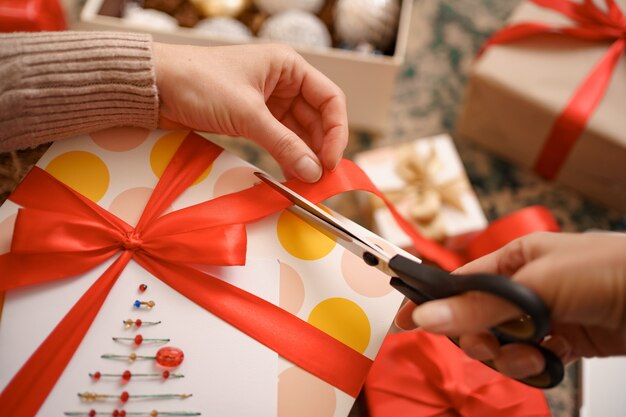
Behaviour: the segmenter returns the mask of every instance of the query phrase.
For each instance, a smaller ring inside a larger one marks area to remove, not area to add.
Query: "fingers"
[[[322,176],[322,167],[317,157],[311,148],[297,135],[275,118],[265,106],[251,112],[250,117],[254,119],[249,123],[250,127],[247,136],[265,148],[270,153],[283,169],[286,172],[296,177],[305,182],[316,182]]]
[[[308,104],[320,113],[323,133],[323,144],[320,154],[320,158],[326,169],[333,170],[336,168],[348,143],[348,125],[345,95],[340,88],[320,72],[308,64],[308,68],[301,87],[302,95]]]
[[[416,328],[417,326],[412,318],[412,313],[416,306],[412,301],[408,301],[401,307],[395,319],[395,325],[399,328],[403,330],[411,330]]]
[[[430,301],[415,308],[412,314],[412,318],[415,323],[426,331],[453,336],[478,333],[508,320],[518,317],[522,313],[516,307],[500,298],[485,293],[472,292],[461,295],[440,300]]]

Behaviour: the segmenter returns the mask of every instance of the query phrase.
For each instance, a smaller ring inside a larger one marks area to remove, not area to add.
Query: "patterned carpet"
[[[462,99],[469,66],[476,52],[488,35],[501,26],[519,0],[419,0],[414,3],[410,39],[405,63],[399,72],[395,98],[392,110],[392,131],[387,137],[376,137],[360,132],[352,132],[350,144],[345,156],[351,158],[361,150],[398,143],[442,132],[454,133],[455,120]],[[456,139],[456,143],[472,183],[488,218],[492,220],[529,205],[542,204],[550,209],[565,231],[581,231],[591,229],[626,230],[626,218],[623,214],[608,210],[580,197],[576,192],[540,179],[490,155],[476,146]],[[0,203],[4,202],[9,193],[45,150],[46,145],[36,149],[0,154]],[[546,392],[553,415],[557,417],[578,416],[576,401],[577,395],[577,366],[569,366],[566,380],[562,385]],[[262,168],[272,172],[277,172],[276,165],[264,151],[244,140],[215,137],[217,142]],[[353,199],[345,198],[334,202],[335,208],[358,221],[364,222]],[[351,415],[355,417],[367,415],[358,402]]]

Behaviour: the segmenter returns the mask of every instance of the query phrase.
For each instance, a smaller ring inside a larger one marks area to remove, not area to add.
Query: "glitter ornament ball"
[[[217,17],[213,18],[208,18],[199,22],[193,29],[207,34],[212,36],[216,36],[228,38],[232,40],[243,41],[249,40],[253,35],[249,28],[244,24],[238,20],[230,17]]]
[[[314,14],[320,11],[324,4],[324,0],[254,0],[254,4],[257,6],[259,10],[271,15],[281,13],[290,10],[299,10],[309,12]]]
[[[202,15],[209,17],[214,16],[224,16],[235,17],[242,13],[247,8],[249,4],[248,0],[190,0],[190,1]]]
[[[380,50],[384,51],[390,47],[396,36],[400,9],[400,0],[338,0],[334,14],[334,29],[341,42],[353,46],[363,43],[368,43]]]
[[[268,39],[274,41],[285,42],[294,45],[299,45],[321,47],[330,47],[332,44],[330,33],[324,23],[316,16],[310,13],[297,10],[289,10],[272,16],[265,21],[258,34],[260,38]]]

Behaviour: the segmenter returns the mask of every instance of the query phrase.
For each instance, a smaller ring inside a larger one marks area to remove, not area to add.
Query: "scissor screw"
[[[374,266],[378,265],[379,261],[377,257],[374,255],[368,252],[365,252],[363,255],[363,259],[367,265],[368,264],[370,266]]]

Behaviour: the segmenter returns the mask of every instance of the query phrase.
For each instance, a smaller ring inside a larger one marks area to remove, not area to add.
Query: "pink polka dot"
[[[278,390],[278,417],[333,417],[336,407],[336,396],[334,388],[303,370],[297,367],[293,367],[284,371],[279,375]]]
[[[116,128],[107,129],[91,133],[90,135],[93,141],[100,147],[106,150],[117,152],[127,151],[137,147],[143,143],[147,138],[150,132],[149,130],[141,128],[127,127],[120,127]]]
[[[304,303],[304,285],[300,276],[292,267],[284,263],[280,263],[280,286],[279,303],[280,307],[292,314],[296,315]]]
[[[15,221],[18,214],[14,214],[0,222],[0,253],[6,253],[10,251],[12,237]]]
[[[217,197],[229,194],[249,188],[259,182],[258,178],[253,173],[259,170],[249,167],[237,167],[229,170],[223,173],[217,180],[214,189],[214,197]]]
[[[389,277],[375,268],[368,265],[360,258],[348,251],[344,251],[341,262],[342,275],[349,286],[356,292],[367,297],[381,297],[391,292],[393,288],[389,284]]]
[[[129,189],[119,194],[111,203],[109,209],[110,212],[131,225],[136,225],[153,191],[153,188],[141,187]],[[171,211],[169,208],[166,212]]]

